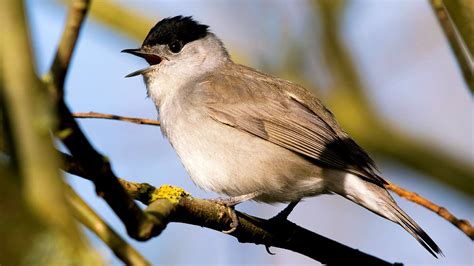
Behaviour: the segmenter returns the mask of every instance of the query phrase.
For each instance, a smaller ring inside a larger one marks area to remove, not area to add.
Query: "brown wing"
[[[224,70],[219,74],[206,77],[197,88],[199,92],[200,104],[204,103],[206,110],[211,117],[217,121],[254,135],[297,153],[318,164],[350,172],[381,186],[387,183],[376,172],[375,164],[365,151],[354,142],[337,124],[332,114],[311,94],[303,88],[291,83],[264,75],[251,69],[239,66],[241,75],[236,76],[231,69]],[[309,101],[309,105],[300,99],[305,99]]]

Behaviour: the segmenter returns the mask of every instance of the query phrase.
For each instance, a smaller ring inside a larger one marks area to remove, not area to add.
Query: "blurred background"
[[[471,95],[447,41],[428,1],[406,0],[302,1],[255,1],[245,0],[223,1],[126,1],[94,0],[92,4],[92,11],[83,28],[66,83],[66,100],[74,112],[91,111],[154,119],[158,116],[153,104],[147,97],[143,81],[139,78],[124,79],[125,75],[145,66],[146,62],[119,52],[123,49],[139,47],[150,28],[163,17],[189,14],[206,25],[223,40],[235,61],[296,82],[312,89],[334,112],[343,126],[374,158],[386,178],[447,208],[458,217],[474,221],[473,175],[474,151],[473,129],[474,107]],[[305,199],[288,218],[299,225],[330,238],[388,261],[412,265],[433,264],[470,265],[474,263],[474,247],[471,240],[446,221],[424,208],[394,196],[403,209],[426,230],[442,249],[446,257],[436,260],[401,228],[338,196],[322,196]],[[271,264],[282,265],[315,264],[313,260],[289,251],[273,248],[274,256],[268,255],[263,246],[239,243],[233,238],[221,233],[193,226],[173,223],[158,237],[144,243],[132,240],[127,237],[123,226],[104,201],[96,196],[92,183],[75,176],[68,176],[68,180],[92,207],[151,262],[158,265],[252,265]],[[182,187],[196,197],[215,199],[218,195],[200,190],[191,181],[174,152],[157,127],[102,120],[80,120],[80,124],[95,147],[109,158],[117,175],[130,181],[147,182],[153,185],[171,184]],[[39,75],[45,74],[51,64],[67,13],[66,4],[51,0],[28,0],[26,5]],[[271,218],[285,206],[243,203],[237,209],[260,217]],[[100,240],[86,232],[109,264],[121,264]]]

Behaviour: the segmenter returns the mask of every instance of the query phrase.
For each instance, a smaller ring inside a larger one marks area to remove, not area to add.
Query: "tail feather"
[[[389,209],[395,217],[396,222],[409,233],[427,250],[435,257],[438,258],[437,254],[444,256],[441,250],[437,245],[419,225],[402,210],[397,206],[395,202],[392,203]]]
[[[338,171],[332,172],[330,181],[328,182],[329,190],[346,198],[360,205],[377,214],[398,224],[414,237],[417,241],[435,257],[438,258],[437,254],[444,256],[441,250],[437,245],[419,225],[402,210],[401,210],[385,188],[370,182],[368,182],[355,175]]]

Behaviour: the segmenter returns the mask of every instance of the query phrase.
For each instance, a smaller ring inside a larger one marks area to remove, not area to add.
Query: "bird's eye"
[[[178,42],[171,42],[173,43],[169,44],[169,50],[174,53],[176,53],[180,52],[182,47],[180,43]]]

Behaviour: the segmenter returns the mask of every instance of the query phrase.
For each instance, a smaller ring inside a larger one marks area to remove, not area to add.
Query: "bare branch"
[[[0,223],[2,239],[2,248],[0,259],[2,264],[36,264],[62,265],[75,263],[81,265],[101,265],[101,260],[85,241],[64,201],[63,178],[58,170],[59,161],[49,132],[56,127],[57,117],[43,85],[36,75],[34,57],[25,11],[24,1],[12,0],[0,1],[0,14],[2,26],[2,37],[0,49],[1,66],[0,89],[2,116],[0,127],[4,126],[7,139],[8,155],[0,160],[0,171],[2,202]],[[45,241],[52,252],[44,252]]]
[[[5,83],[0,88],[0,97],[2,97],[2,108],[8,118],[8,126],[13,140],[11,144],[12,152],[12,159],[17,166],[21,177],[26,201],[46,223],[75,240],[79,239],[80,235],[70,216],[66,206],[60,203],[63,196],[62,188],[62,178],[57,169],[59,165],[58,157],[55,152],[50,135],[50,129],[56,126],[56,116],[38,78],[35,73],[33,58],[34,57],[30,43],[22,1],[1,1],[3,37],[2,44],[9,44],[1,46],[2,74]],[[57,200],[60,201],[53,210],[50,205]],[[43,196],[45,189],[50,192],[47,197]]]
[[[150,265],[150,263],[137,251],[118,235],[102,218],[98,216],[76,192],[69,186],[67,186],[67,195],[74,216],[84,225],[101,239],[112,250],[115,255],[127,265]]]
[[[66,105],[62,97],[63,86],[65,84],[57,81],[64,81],[80,30],[89,6],[89,0],[74,0],[68,16],[68,21],[64,30],[63,37],[59,46],[61,51],[56,54],[55,62],[46,76],[44,81],[53,96],[56,96],[58,110],[60,119],[59,130],[55,132],[57,137],[61,139],[70,152],[78,159],[92,178],[98,194],[103,197],[126,226],[128,234],[132,237],[138,240],[144,240],[148,239],[153,235],[153,231],[155,219],[151,216],[144,213],[132,199],[128,195],[118,181],[107,159],[95,150],[75,121],[69,109]]]
[[[116,120],[146,125],[153,125],[158,126],[160,125],[160,121],[156,120],[139,118],[131,117],[120,116],[111,114],[107,114],[94,112],[77,112],[72,114],[74,118],[92,118],[103,119]]]
[[[474,17],[471,15],[474,14],[474,6],[473,1],[469,0],[447,1],[443,0],[443,4],[446,6],[447,11],[464,43],[469,51],[471,59],[472,61],[472,56],[474,53],[474,44],[473,40],[474,32]]]
[[[421,196],[414,192],[409,191],[394,184],[390,182],[386,187],[386,188],[394,192],[401,197],[413,202],[426,208],[434,212],[443,218],[451,223],[458,228],[463,232],[472,240],[474,240],[474,229],[470,223],[466,220],[457,218],[450,212],[445,208],[438,205]]]
[[[124,190],[120,184],[116,176],[112,170],[108,159],[96,151],[89,142],[73,118],[65,104],[61,101],[60,108],[61,118],[60,131],[56,134],[63,142],[68,149],[81,163],[89,174],[96,187],[98,195],[104,198],[109,205],[119,217],[126,227],[129,235],[138,240],[146,240],[153,236],[153,230],[156,220],[142,211],[133,201]]]
[[[464,78],[472,94],[474,91],[474,66],[472,56],[467,46],[468,42],[472,49],[472,35],[464,36],[468,39],[463,39],[463,37],[458,30],[443,0],[430,0],[431,6],[443,30],[453,52],[457,60]],[[469,12],[469,9],[473,10],[471,1],[464,1],[461,5],[464,5],[465,12]],[[470,27],[466,25],[473,23],[472,18],[472,13],[467,13],[471,15],[466,16],[467,21],[463,21],[464,27]],[[449,1],[452,2],[459,2],[457,1]]]
[[[63,87],[73,53],[75,45],[79,36],[80,30],[85,18],[90,5],[90,0],[83,0],[79,1],[72,1],[68,14],[66,24],[54,58],[50,73],[47,75],[46,79],[52,79],[50,80],[54,85],[55,91],[49,91],[52,93],[57,93],[56,97],[59,99],[63,96]]]
[[[380,259],[344,245],[303,228],[287,220],[275,223],[275,222],[248,215],[244,213],[236,212],[239,220],[239,228],[230,234],[243,243],[253,243],[263,245],[267,247],[273,246],[293,251],[307,256],[324,264],[349,265],[394,265]],[[218,231],[228,230],[231,219],[226,215],[222,215],[227,213],[224,206],[205,200],[187,197],[182,197],[179,201],[176,207],[176,212],[171,214],[169,218],[171,222],[178,222],[203,226]],[[157,203],[163,205],[163,201],[171,202],[166,199],[153,202],[148,208],[150,212],[158,217],[163,214],[162,209],[166,210],[166,208],[160,207],[155,207]],[[167,187],[161,187],[157,192],[161,190]]]

